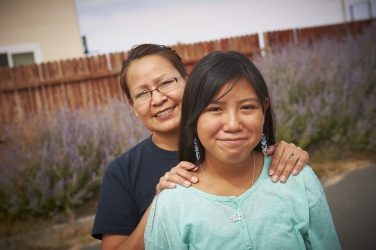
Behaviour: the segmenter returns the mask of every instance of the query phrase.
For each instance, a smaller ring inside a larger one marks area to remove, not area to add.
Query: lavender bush
[[[8,127],[6,131],[7,145],[4,157],[5,161],[0,164],[1,179],[0,184],[0,221],[12,218],[18,218],[22,219],[34,215],[52,215],[60,209],[70,213],[73,207],[81,204],[89,198],[98,194],[104,169],[110,161],[124,152],[150,134],[134,116],[124,103],[114,100],[110,106],[103,109],[96,107],[88,111],[78,110],[72,111],[65,109],[57,112],[48,118],[29,118],[22,126]]]
[[[351,151],[368,153],[376,149],[376,37],[376,31],[375,27],[369,27],[360,35],[355,38],[350,36],[340,39],[328,39],[312,44],[305,43],[298,46],[290,45],[276,52],[256,61],[269,86],[278,122],[278,140],[293,142],[306,149],[325,147],[329,145],[335,145]]]

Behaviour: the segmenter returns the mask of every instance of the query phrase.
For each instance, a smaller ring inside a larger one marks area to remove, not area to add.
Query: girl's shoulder
[[[320,181],[317,176],[313,170],[309,165],[305,165],[301,171],[296,177],[303,179],[305,190],[310,208],[316,205],[319,201],[323,199],[326,200],[325,193]]]
[[[169,189],[165,189],[160,192],[157,197],[158,198],[158,202],[159,204],[164,203],[170,203],[168,202],[178,203],[187,199],[187,197],[192,195],[192,193],[189,187],[187,188],[182,186],[178,184],[176,184],[175,188]]]
[[[263,178],[263,182],[265,186],[269,189],[273,191],[277,190],[280,192],[293,193],[295,198],[299,197],[304,199],[308,201],[309,207],[314,207],[321,199],[326,199],[323,188],[320,181],[317,176],[313,170],[310,166],[306,164],[297,176],[292,175],[288,178],[287,182],[283,183],[279,182],[274,184],[271,180],[271,178],[267,173],[270,163],[272,156],[266,156],[264,161]]]

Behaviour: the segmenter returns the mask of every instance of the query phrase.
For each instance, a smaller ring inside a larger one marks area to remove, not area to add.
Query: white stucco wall
[[[52,61],[82,57],[84,55],[83,50],[81,36],[79,30],[76,8],[74,0],[0,0],[0,51],[16,49],[18,51],[22,48],[29,48],[27,47],[37,48],[35,52],[35,59],[39,62],[43,62]]]

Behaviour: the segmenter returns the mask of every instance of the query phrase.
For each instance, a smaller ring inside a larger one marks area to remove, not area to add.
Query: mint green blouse
[[[171,249],[175,250],[186,249],[260,249],[264,250],[271,249],[316,249],[323,250],[328,249],[332,250],[341,249],[332,218],[324,192],[319,180],[309,166],[305,166],[299,175],[291,178],[285,183],[273,183],[267,172],[271,157],[265,157],[262,173],[256,183],[248,190],[239,197],[231,196],[217,196],[206,193],[192,187],[187,188],[177,185],[176,189],[163,190],[152,204],[144,236],[146,249]],[[232,223],[228,217],[233,217],[237,219]]]

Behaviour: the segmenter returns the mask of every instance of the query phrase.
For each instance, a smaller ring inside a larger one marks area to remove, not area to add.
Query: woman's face
[[[264,116],[261,105],[253,88],[247,80],[241,79],[233,88],[230,92],[217,101],[217,99],[224,94],[230,85],[230,82],[223,85],[213,98],[211,103],[206,107],[200,115],[197,122],[197,133],[200,140],[205,149],[205,159],[211,161],[218,161],[229,164],[241,163],[258,144],[262,135],[264,120]],[[265,100],[265,109],[269,104],[268,100]]]
[[[149,101],[140,103],[136,102],[131,104],[135,112],[146,128],[154,133],[169,134],[177,134],[181,117],[181,106],[185,82],[184,77],[180,77],[175,87],[171,90],[164,94],[158,92],[157,90],[153,91]],[[177,69],[166,59],[159,55],[149,55],[133,61],[129,66],[127,71],[126,78],[131,97],[144,91],[149,91],[154,89],[165,80],[174,77],[179,77],[180,75]]]

